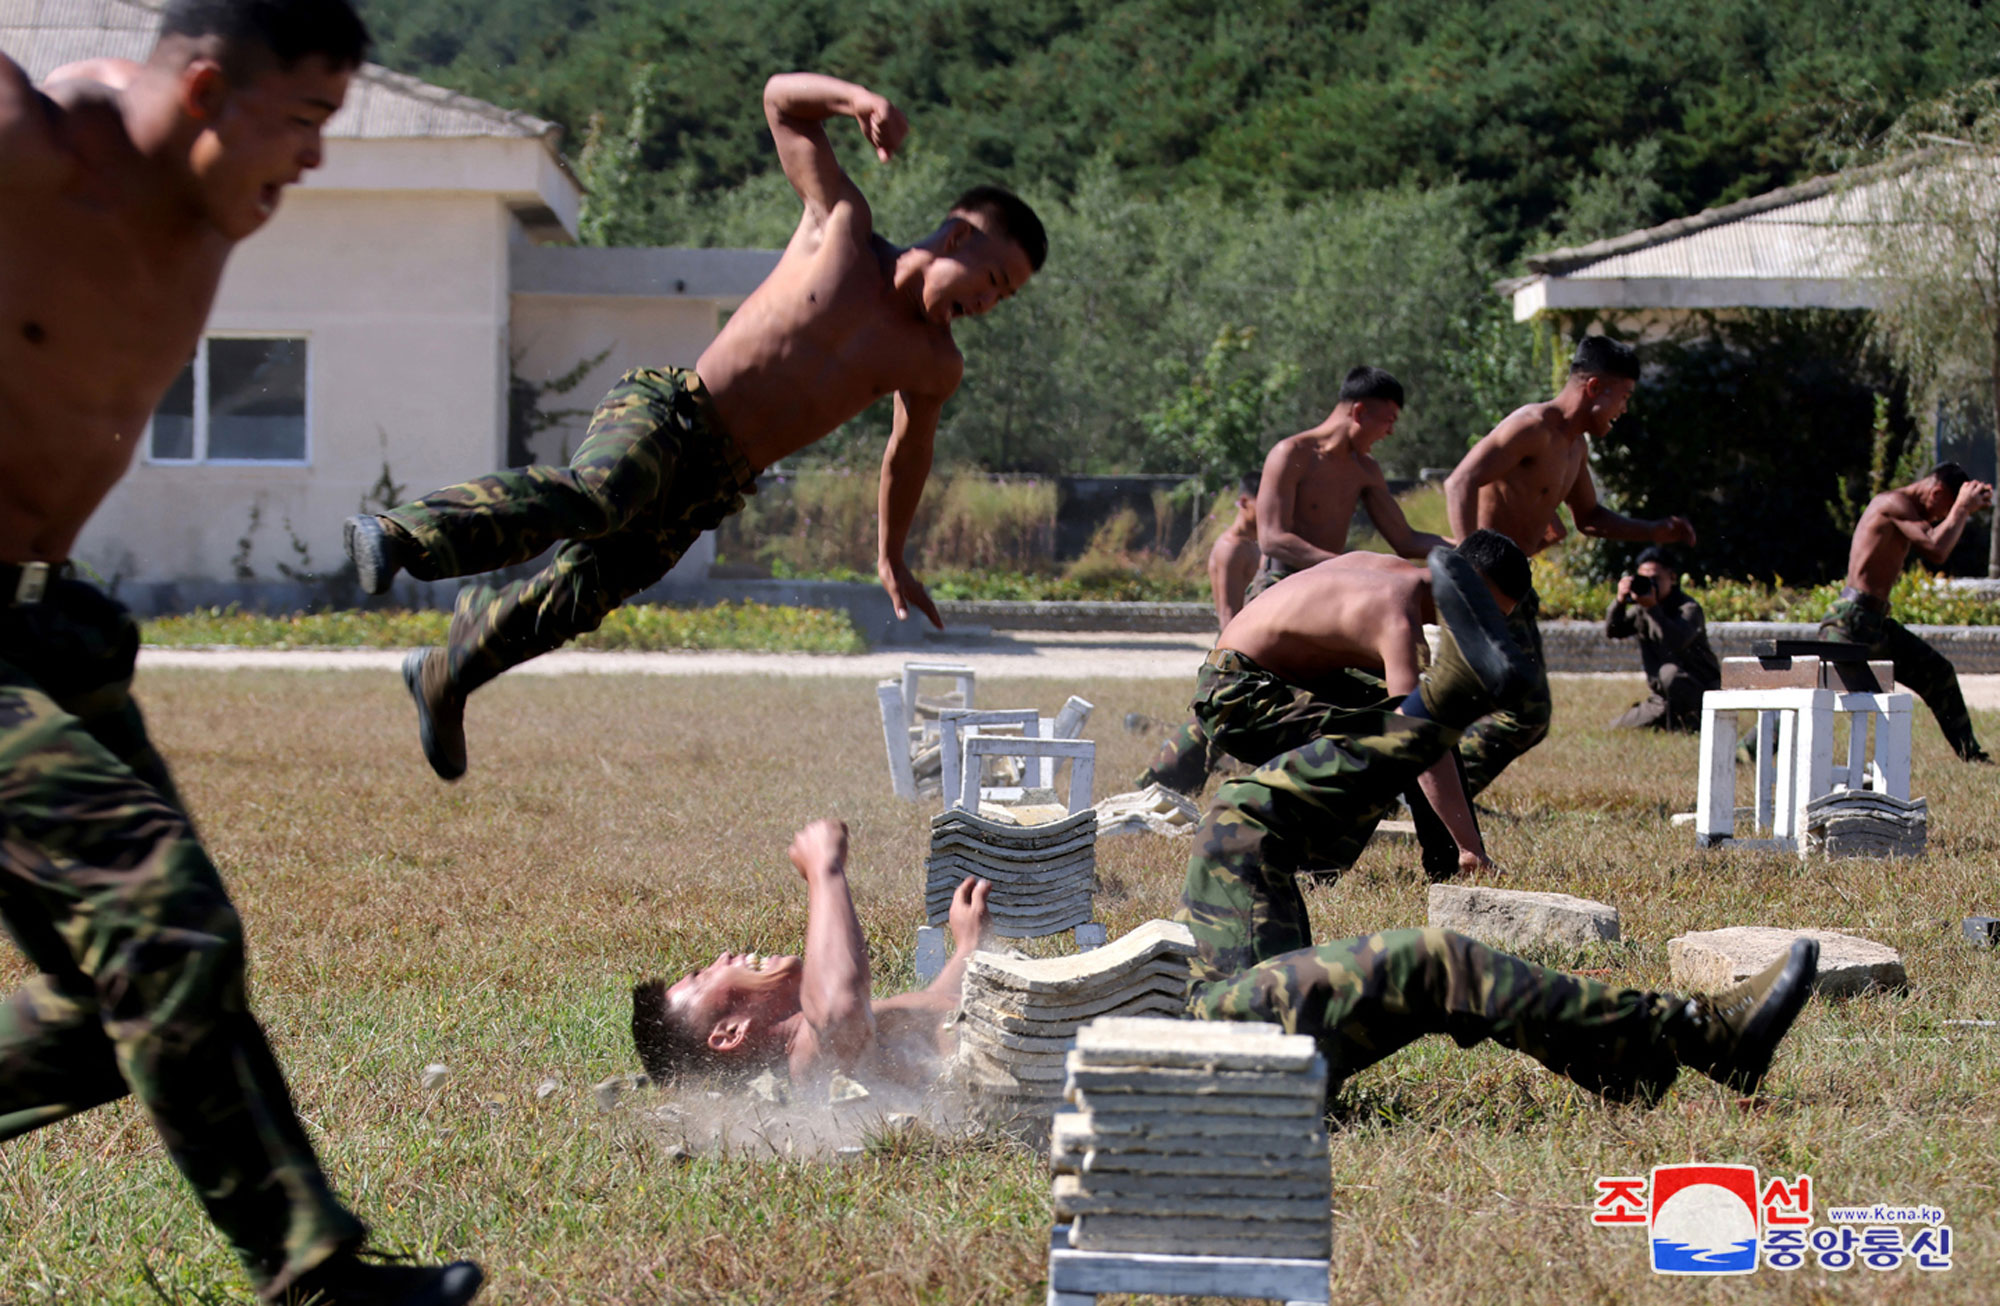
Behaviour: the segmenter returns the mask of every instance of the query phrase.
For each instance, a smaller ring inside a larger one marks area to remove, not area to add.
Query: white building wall
[[[581,362],[608,350],[606,358],[566,395],[545,395],[540,404],[545,412],[576,410],[576,414],[538,435],[531,448],[537,462],[560,462],[581,443],[588,424],[588,414],[620,375],[634,367],[691,367],[719,329],[720,311],[716,301],[702,298],[534,294],[513,296],[512,350],[515,373],[533,383],[544,383],[568,373]]]
[[[309,188],[290,191],[277,218],[234,253],[208,325],[212,333],[302,334],[308,341],[308,465],[191,466],[149,464],[142,455],[79,539],[76,556],[108,579],[151,581],[239,578],[239,561],[258,579],[276,579],[280,562],[297,569],[331,569],[341,563],[340,521],[367,502],[385,469],[405,497],[497,468],[505,450],[509,215],[494,195],[361,192]]]

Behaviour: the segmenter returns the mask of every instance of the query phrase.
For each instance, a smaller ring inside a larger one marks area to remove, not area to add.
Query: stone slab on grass
[[[1744,926],[1682,935],[1669,940],[1668,953],[1671,981],[1679,988],[1699,992],[1713,992],[1743,980],[1772,964],[1801,936],[1818,940],[1821,950],[1814,992],[1827,997],[1849,996],[1877,989],[1900,989],[1907,986],[1907,975],[1899,954],[1885,945],[1845,933],[1817,930],[1796,931],[1770,927]]]
[[[1555,892],[1534,892],[1469,885],[1435,884],[1429,888],[1429,925],[1463,933],[1489,945],[1504,948],[1553,945],[1576,947],[1620,939],[1618,910],[1606,904]]]

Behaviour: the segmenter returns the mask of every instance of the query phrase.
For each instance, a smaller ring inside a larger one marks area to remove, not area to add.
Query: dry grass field
[[[865,681],[587,676],[503,681],[478,695],[471,714],[473,774],[454,787],[433,780],[418,755],[402,689],[393,674],[172,671],[142,677],[143,701],[248,922],[254,997],[335,1181],[392,1250],[482,1259],[492,1303],[1040,1302],[1050,1215],[1044,1159],[1006,1139],[893,1136],[853,1160],[758,1149],[679,1160],[641,1110],[599,1111],[589,1086],[629,1069],[628,984],[732,949],[799,949],[806,900],[783,855],[789,834],[809,817],[837,814],[853,827],[853,878],[883,991],[908,984],[928,813],[890,799],[871,689]],[[1913,991],[1807,1008],[1761,1100],[1749,1104],[1694,1076],[1653,1110],[1607,1106],[1516,1054],[1428,1039],[1347,1084],[1333,1133],[1336,1302],[1991,1302],[2000,1278],[2000,1030],[1948,1028],[1944,1020],[2000,1017],[2000,958],[1963,945],[1958,918],[2000,909],[2000,773],[1957,765],[1920,715],[1915,789],[1933,804],[1932,857],[1916,866],[1700,853],[1666,818],[1693,805],[1693,740],[1614,736],[1600,725],[1635,696],[1637,680],[1559,682],[1555,734],[1489,794],[1488,838],[1512,885],[1577,893],[1619,905],[1627,942],[1564,962],[1636,985],[1664,985],[1670,935],[1742,922],[1852,929],[1903,949]],[[0,1303],[243,1302],[248,1292],[136,1110],[120,1103],[0,1147]],[[1807,1269],[1695,1284],[1651,1275],[1641,1232],[1591,1227],[1592,1179],[1687,1160],[1753,1163],[1766,1173],[1810,1173],[1817,1203],[1925,1202],[1944,1207],[1959,1239],[1951,1272]],[[1124,786],[1153,742],[1119,728],[1128,710],[1177,717],[1186,685],[982,683],[982,702],[1054,709],[1073,690],[1095,701],[1101,795]],[[1311,899],[1321,937],[1423,922],[1425,890],[1410,849],[1380,849]],[[1186,844],[1133,836],[1102,844],[1100,915],[1116,933],[1174,909]],[[0,949],[0,992],[23,976],[17,956]],[[451,1068],[442,1088],[419,1087],[430,1062]]]

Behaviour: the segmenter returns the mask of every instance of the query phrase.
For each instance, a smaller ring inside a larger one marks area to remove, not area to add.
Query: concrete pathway
[[[848,655],[719,651],[647,652],[558,651],[533,660],[510,675],[626,674],[673,675],[761,675],[879,680],[899,675],[905,660],[949,661],[969,664],[984,678],[1048,678],[1071,681],[1089,678],[1191,680],[1213,641],[1208,635],[1023,631],[964,641],[941,641],[921,647]],[[140,669],[347,671],[395,672],[405,653],[393,650],[334,650],[172,649],[148,647],[141,652]],[[1969,705],[1975,709],[2000,710],[2000,675],[1965,675],[1960,678]],[[1555,678],[1637,679],[1637,667],[1628,673],[1556,673]]]

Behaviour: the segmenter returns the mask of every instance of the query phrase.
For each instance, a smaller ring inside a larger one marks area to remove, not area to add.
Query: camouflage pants
[[[1347,734],[1357,719],[1366,727],[1382,711],[1395,707],[1381,677],[1350,668],[1338,670],[1308,688],[1274,675],[1239,653],[1220,649],[1211,653],[1198,676],[1197,695],[1189,721],[1164,742],[1138,785],[1157,784],[1194,797],[1227,755],[1256,768],[1321,736]],[[1400,796],[1411,810],[1427,876],[1435,881],[1450,878],[1458,872],[1458,845],[1414,781]],[[1353,858],[1316,864],[1321,867],[1346,868]],[[1356,857],[1368,841],[1365,834],[1353,850]]]
[[[1244,600],[1246,604],[1280,580],[1295,573],[1295,569],[1267,555],[1262,558],[1260,567],[1245,590]]]
[[[1673,663],[1663,663],[1647,697],[1609,723],[1613,729],[1650,729],[1681,732],[1699,732],[1704,688],[1700,682]]]
[[[1680,1000],[1667,994],[1609,986],[1540,966],[1441,929],[1402,929],[1305,947],[1267,959],[1234,977],[1195,986],[1190,1012],[1202,1019],[1262,1021],[1314,1038],[1329,1065],[1329,1096],[1340,1081],[1428,1034],[1447,1034],[1463,1048],[1487,1039],[1524,1053],[1580,1085],[1617,1100],[1654,1097],[1673,1081],[1679,1064],[1667,1032]]]
[[[1507,630],[1514,640],[1531,658],[1536,670],[1536,680],[1522,701],[1509,708],[1494,712],[1467,730],[1457,749],[1468,801],[1489,787],[1507,766],[1546,738],[1552,715],[1552,704],[1546,672],[1546,661],[1538,625],[1539,596],[1532,588],[1507,618]]]
[[[1886,608],[1875,608],[1845,597],[1837,602],[1820,627],[1821,638],[1865,645],[1871,658],[1892,660],[1896,681],[1914,691],[1929,707],[1952,748],[1963,760],[1985,756],[1974,732],[1955,669],[1947,658],[1891,617]]]
[[[0,1142],[132,1093],[144,1109],[169,1154],[259,1285],[279,1286],[341,1247],[358,1245],[367,1231],[335,1200],[297,1117],[279,1067],[246,1001],[242,926],[215,869],[203,850],[128,692],[138,645],[138,628],[124,609],[88,586],[68,579],[52,584],[43,604],[0,608],[0,921],[40,973],[0,1007]]]
[[[459,592],[450,632],[446,662],[455,685],[468,693],[506,670],[596,629],[611,610],[664,576],[700,535],[743,507],[745,493],[754,492],[755,474],[715,422],[706,392],[693,371],[638,369],[624,375],[597,408],[585,439],[567,467],[539,466],[507,470],[434,493],[382,515],[385,522],[415,544],[420,554],[406,570],[425,580],[478,574],[522,563],[559,544],[553,560],[533,577],[504,585],[476,583]]]
[[[1455,729],[1385,709],[1352,714],[1352,734],[1322,737],[1279,757],[1246,779],[1225,784],[1196,837],[1178,917],[1190,926],[1198,947],[1190,1011],[1199,1018],[1267,1021],[1316,1039],[1336,1080],[1356,1072],[1427,1033],[1447,1033],[1465,1047],[1488,1037],[1526,1053],[1588,1088],[1617,1097],[1671,1080],[1676,1063],[1666,1037],[1676,1000],[1661,994],[1614,989],[1538,966],[1441,930],[1399,930],[1315,946],[1295,872],[1304,865],[1350,862],[1394,797],[1454,744]]]
[[[1377,706],[1388,697],[1380,678],[1345,668],[1308,689],[1271,674],[1240,653],[1219,649],[1211,652],[1198,673],[1195,699],[1188,720],[1164,739],[1136,787],[1157,783],[1176,792],[1196,797],[1227,756],[1255,766],[1324,732],[1328,721],[1353,706]]]

